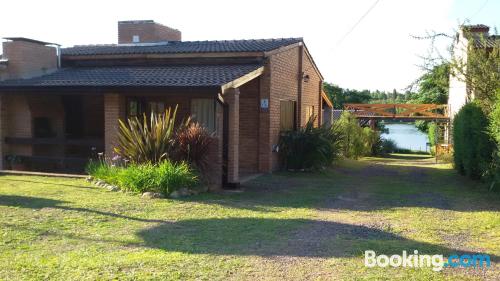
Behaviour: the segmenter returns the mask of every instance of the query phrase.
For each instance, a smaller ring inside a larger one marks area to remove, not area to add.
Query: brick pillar
[[[4,164],[3,166],[4,160],[4,142],[5,137],[4,132],[4,123],[6,122],[5,117],[6,119],[5,109],[3,105],[3,98],[0,94],[0,170],[3,170],[4,168]]]
[[[259,172],[268,173],[272,172],[272,155],[271,132],[271,104],[275,102],[270,99],[271,85],[271,74],[270,72],[271,66],[269,61],[266,66],[265,70],[261,77],[260,82],[260,101],[267,99],[269,103],[269,108],[262,108],[259,104],[259,168],[258,166]],[[279,113],[279,107],[278,110]]]
[[[227,91],[224,98],[228,106],[228,183],[239,183],[239,88],[232,88]]]
[[[104,94],[104,115],[105,149],[105,155],[108,157],[112,157],[114,154],[114,148],[118,143],[118,119],[125,119],[125,102],[123,97],[118,94]]]

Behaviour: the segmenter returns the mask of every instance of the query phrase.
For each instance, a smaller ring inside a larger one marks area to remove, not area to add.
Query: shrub
[[[303,128],[295,131],[288,131],[281,134],[279,142],[279,154],[285,168],[290,169],[311,169],[318,168],[330,165],[339,153],[339,143],[340,137],[339,132],[336,127],[322,126],[314,129],[314,117],[312,117]]]
[[[146,163],[148,162],[157,163],[168,158],[172,151],[172,147],[174,134],[174,126],[176,117],[177,107],[173,111],[169,108],[165,113],[159,114],[151,113],[149,120],[144,113],[143,118],[135,117],[129,118],[126,123],[121,120],[119,122],[118,147],[114,148],[116,153],[133,163]]]
[[[496,150],[493,154],[493,160],[490,166],[489,173],[488,172],[491,182],[491,189],[495,188],[496,186],[500,185],[500,88],[497,92],[497,99],[492,112],[489,117],[490,117],[489,133],[495,142],[496,146]]]
[[[159,192],[168,195],[177,189],[192,187],[197,184],[198,178],[194,172],[187,163],[183,162],[179,163],[174,163],[168,160],[155,164],[148,163],[136,164],[132,164],[126,167],[120,167],[112,166],[104,161],[94,162],[90,162],[87,168],[87,172],[95,178],[105,181],[106,183],[118,186],[122,190],[141,193],[149,191],[152,192]]]
[[[438,136],[439,132],[437,124],[435,122],[431,122],[428,126],[428,140],[431,146],[435,146],[437,143],[437,139],[436,137]]]
[[[379,154],[381,150],[382,141],[380,133],[368,127],[361,127],[356,117],[347,111],[344,111],[339,120],[335,122],[339,129],[341,137],[342,135],[341,141],[342,153],[344,157],[356,159],[362,156]]]
[[[381,143],[382,141],[380,133],[368,127],[364,127],[363,130],[363,135],[365,144],[365,148],[364,155],[380,155],[381,153]]]
[[[460,173],[474,179],[478,179],[482,177],[490,167],[492,159],[493,143],[487,132],[488,124],[488,120],[486,116],[478,105],[474,103],[468,103],[456,115],[453,122],[454,161],[455,167]]]
[[[339,129],[342,133],[342,146],[343,156],[347,158],[351,158],[356,159],[364,155],[366,151],[365,140],[363,133],[363,129],[360,125],[356,117],[352,114],[345,110],[341,115],[340,119],[336,122],[339,127]]]
[[[398,149],[397,145],[395,141],[391,139],[382,139],[381,144],[381,150],[382,154],[387,154],[396,152],[397,148]]]
[[[176,154],[175,158],[195,165],[197,167],[202,170],[206,170],[209,163],[207,158],[208,156],[210,145],[213,141],[212,135],[198,123],[194,123],[189,120],[177,130],[174,147]]]

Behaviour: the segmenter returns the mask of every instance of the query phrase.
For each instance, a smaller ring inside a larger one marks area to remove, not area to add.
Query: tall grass
[[[330,165],[340,152],[340,133],[333,127],[328,126],[314,127],[315,117],[312,117],[303,128],[293,131],[283,132],[280,137],[279,144],[279,151],[280,157],[285,168],[290,169],[315,169]]]
[[[159,192],[168,195],[177,190],[183,188],[187,188],[195,186],[198,182],[198,177],[186,162],[175,163],[168,160],[155,164],[150,163],[132,164],[125,167],[118,167],[110,165],[103,161],[91,161],[87,167],[87,171],[90,175],[107,183],[118,186],[121,190],[140,193],[147,192]]]

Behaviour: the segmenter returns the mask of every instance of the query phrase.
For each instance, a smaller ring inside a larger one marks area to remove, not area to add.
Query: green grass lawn
[[[500,193],[488,193],[482,185],[459,176],[447,165],[433,163],[433,159],[415,155],[394,155],[390,158],[367,158],[360,161],[345,161],[322,173],[281,173],[263,176],[245,184],[243,193],[203,194],[179,200],[164,199],[148,200],[136,195],[108,191],[94,187],[83,180],[27,176],[0,176],[0,280],[43,280],[176,279],[225,280],[229,279],[276,280],[352,280],[367,279],[436,280],[500,279],[498,260],[500,253]],[[430,269],[368,268],[363,265],[363,252],[369,249],[389,255],[417,249],[420,253],[441,254],[468,252],[488,253],[493,259],[493,267],[489,269],[446,269],[437,273]]]

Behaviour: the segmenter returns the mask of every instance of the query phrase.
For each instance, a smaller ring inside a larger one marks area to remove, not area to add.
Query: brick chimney
[[[143,43],[152,43],[170,41],[181,41],[181,31],[156,23],[152,20],[139,20],[135,21],[118,21],[118,44]]]
[[[13,79],[24,79],[39,76],[53,72],[58,69],[58,61],[57,48],[51,43],[20,37],[3,38],[10,41],[3,42],[3,53],[0,61],[2,65],[0,69],[0,80]]]

